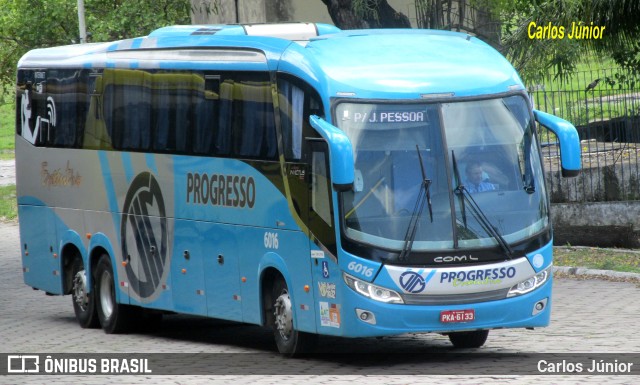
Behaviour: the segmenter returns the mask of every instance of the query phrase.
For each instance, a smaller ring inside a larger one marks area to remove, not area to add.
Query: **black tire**
[[[111,334],[125,333],[130,330],[133,325],[133,312],[130,306],[117,303],[115,293],[115,278],[109,256],[105,254],[100,257],[95,269],[94,282],[95,302],[99,320],[102,328],[106,333]]]
[[[299,356],[311,352],[315,347],[318,335],[295,330],[293,322],[293,310],[289,293],[286,283],[282,277],[277,277],[274,282],[271,293],[273,329],[275,341],[279,352],[290,357]]]
[[[75,316],[77,321],[82,328],[98,328],[100,325],[96,309],[94,297],[95,291],[88,292],[86,273],[81,256],[74,259],[71,272],[72,280],[72,287],[71,292],[72,296],[72,300]]]
[[[477,331],[461,332],[457,332],[448,334],[449,339],[455,348],[478,348],[484,345],[487,339],[490,330],[475,330]]]

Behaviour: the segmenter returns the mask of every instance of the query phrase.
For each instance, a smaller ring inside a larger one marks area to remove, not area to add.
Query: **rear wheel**
[[[475,331],[450,333],[448,336],[451,342],[455,348],[478,348],[484,345],[487,339],[490,330],[477,330]]]
[[[277,346],[280,353],[291,356],[299,355],[310,352],[314,347],[317,340],[317,335],[303,332],[295,330],[293,322],[293,310],[292,303],[288,288],[283,278],[279,276],[274,282],[272,289],[272,294],[271,299],[273,302],[272,308],[273,312],[274,330],[274,335]]]
[[[95,289],[96,306],[99,320],[103,330],[109,334],[114,334],[126,332],[132,327],[132,311],[129,306],[117,303],[115,293],[115,278],[109,256],[105,254],[100,257],[96,266],[94,279]]]
[[[94,297],[95,291],[89,292],[87,284],[86,271],[81,257],[78,256],[74,259],[72,267],[72,299],[75,316],[79,324],[82,328],[95,328],[100,326],[99,321],[95,305],[95,301]]]

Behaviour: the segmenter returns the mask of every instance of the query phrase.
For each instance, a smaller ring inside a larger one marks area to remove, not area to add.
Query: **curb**
[[[605,277],[626,280],[636,280],[640,281],[640,273],[622,272],[606,270],[593,269],[578,267],[554,266],[552,269],[553,273],[560,273],[568,275],[578,276],[595,277]]]

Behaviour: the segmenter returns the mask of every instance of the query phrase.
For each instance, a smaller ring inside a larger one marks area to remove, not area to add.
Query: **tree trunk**
[[[394,9],[388,4],[387,0],[376,0],[377,6],[378,15],[378,19],[370,21],[370,25],[374,26],[377,28],[411,28],[411,24],[409,18],[401,12],[398,12]],[[377,25],[372,22],[377,21]]]
[[[375,9],[377,13],[377,17],[358,15],[354,12],[352,5],[352,0],[321,0],[326,6],[333,22],[336,26],[342,29],[390,28],[410,28],[411,24],[407,16],[401,13],[396,11],[388,4],[387,0],[368,0],[370,6]]]

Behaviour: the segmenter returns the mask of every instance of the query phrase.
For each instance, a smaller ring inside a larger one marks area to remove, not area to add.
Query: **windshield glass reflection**
[[[517,242],[543,230],[548,224],[548,211],[537,144],[531,130],[529,109],[523,96],[513,96],[506,98],[439,104],[399,104],[341,103],[336,106],[336,123],[350,138],[354,149],[355,167],[355,181],[353,190],[342,194],[341,204],[346,236],[352,240],[390,250],[403,250],[423,179],[417,147],[423,159],[424,172],[430,183],[431,213],[419,217],[412,244],[413,250],[427,251],[449,249],[456,247],[492,247],[497,244],[496,235],[472,212],[465,212],[464,204],[453,191],[462,183],[497,232],[509,243]],[[453,173],[452,151],[455,155],[458,173]]]

